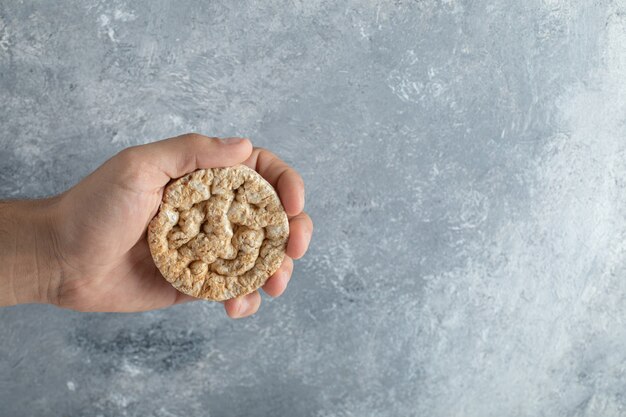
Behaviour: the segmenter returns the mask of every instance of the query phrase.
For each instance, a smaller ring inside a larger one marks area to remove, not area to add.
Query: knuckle
[[[198,133],[192,132],[181,136],[185,142],[185,147],[189,150],[196,150],[205,149],[208,147],[214,146],[218,143],[220,138],[216,137],[203,135]]]
[[[196,132],[191,132],[180,136],[182,137],[186,140],[187,140],[194,143],[202,142],[202,143],[206,144],[208,138],[212,140],[217,138],[213,137],[209,137]]]
[[[140,146],[131,146],[119,151],[117,155],[117,159],[128,163],[132,162],[136,162],[140,157],[141,153],[139,147]]]
[[[125,148],[116,155],[116,172],[120,179],[125,183],[138,183],[145,180],[147,175],[149,177],[152,168],[146,159],[141,145]]]
[[[189,132],[178,136],[181,138],[187,139],[190,140],[196,140],[202,136],[198,133],[196,132]]]

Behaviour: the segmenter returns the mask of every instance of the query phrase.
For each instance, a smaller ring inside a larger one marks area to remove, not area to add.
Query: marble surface
[[[618,416],[626,414],[626,52],[626,1],[490,0],[205,1],[201,0],[0,1],[0,198],[38,197],[57,193],[71,186],[123,147],[191,131],[223,136],[243,135],[279,154],[301,172],[307,184],[307,208],[317,225],[309,255],[298,263],[288,292],[277,300],[266,299],[257,316],[241,321],[227,320],[220,304],[198,303],[142,314],[81,314],[41,305],[0,309],[0,416],[340,416]]]

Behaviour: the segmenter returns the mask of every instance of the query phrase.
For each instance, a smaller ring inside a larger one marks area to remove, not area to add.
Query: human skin
[[[45,199],[8,201],[0,202],[0,306],[30,303],[49,303],[60,307],[81,311],[135,312],[162,308],[197,299],[179,292],[164,279],[153,262],[146,239],[146,227],[158,210],[164,188],[172,178],[178,178],[197,169],[230,166],[242,163],[256,170],[276,189],[289,219],[290,234],[283,263],[261,288],[270,296],[277,297],[284,292],[293,271],[293,260],[302,257],[307,250],[313,231],[312,221],[304,211],[304,183],[298,173],[269,151],[252,147],[249,140],[241,138],[216,139],[196,134],[185,135],[128,148],[121,151],[76,185],[60,195]],[[237,318],[253,315],[260,307],[261,299],[259,291],[223,302],[228,317]]]

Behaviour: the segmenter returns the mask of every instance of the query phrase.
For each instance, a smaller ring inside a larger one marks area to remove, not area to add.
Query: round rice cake
[[[148,242],[155,264],[165,279],[181,292],[201,299],[221,301],[250,293],[262,286],[279,267],[283,261],[289,230],[288,218],[273,187],[255,171],[243,165],[231,167],[197,170],[174,181],[165,188],[159,211],[148,226]]]

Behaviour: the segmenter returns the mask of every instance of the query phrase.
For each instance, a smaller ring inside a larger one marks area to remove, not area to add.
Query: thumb
[[[164,186],[171,178],[178,178],[198,169],[233,166],[244,161],[251,155],[252,149],[251,141],[244,138],[228,138],[222,139],[191,133],[125,149],[121,154],[125,153],[129,163],[136,166],[148,168],[153,180],[157,182],[156,186]]]

